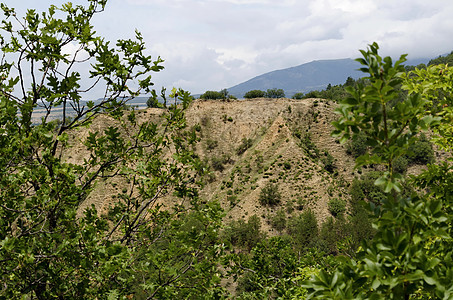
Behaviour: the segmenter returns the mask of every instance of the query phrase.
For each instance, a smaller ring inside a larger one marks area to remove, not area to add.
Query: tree
[[[299,100],[304,99],[304,93],[302,92],[298,92],[296,93],[292,96],[292,100],[293,99]]]
[[[265,95],[266,97],[271,98],[284,98],[285,96],[284,90],[283,89],[279,89],[273,88],[275,89],[268,89]]]
[[[306,210],[301,214],[290,219],[288,223],[288,232],[292,237],[295,245],[298,250],[306,250],[309,248],[314,247],[316,242],[318,238],[318,224],[317,219],[314,213],[310,210]]]
[[[200,98],[203,99],[215,100],[220,99],[226,99],[226,94],[222,92],[212,91],[207,91],[201,95]]]
[[[214,203],[205,204],[198,202],[197,189],[205,167],[191,150],[197,138],[195,131],[187,130],[184,115],[191,98],[188,92],[180,90],[172,95],[181,101],[181,105],[169,107],[158,122],[139,121],[136,113],[127,107],[126,102],[142,93],[156,95],[152,89],[151,74],[162,70],[162,60],[145,55],[145,47],[141,34],[136,32],[136,39],[118,40],[114,46],[96,35],[91,24],[92,19],[105,8],[107,0],[88,0],[88,7],[68,3],[59,8],[52,6],[43,14],[30,9],[22,20],[13,9],[1,4],[4,17],[1,28],[0,105],[0,221],[0,297],[8,299],[27,298],[49,299],[54,298],[85,299],[132,297],[168,298],[177,294],[184,298],[217,292],[216,258],[222,248],[214,242],[221,220],[220,207]],[[89,199],[97,185],[112,185],[113,178],[124,184],[106,214],[91,206],[80,212],[80,205]],[[67,160],[68,150],[79,137],[85,147],[84,158],[74,164]],[[90,124],[102,115],[108,126],[101,132],[90,129]],[[100,101],[83,101],[94,91],[102,88],[104,96]],[[61,110],[61,120],[57,122],[50,119],[57,109]],[[65,54],[64,47],[70,45],[78,49],[72,54]],[[158,202],[163,196],[170,200],[165,208]],[[86,77],[81,75],[82,69],[91,67]],[[37,109],[43,110],[41,118],[36,117]],[[83,77],[90,78],[90,82],[82,81]]]
[[[275,206],[281,202],[281,195],[278,189],[278,185],[270,183],[267,183],[261,190],[259,197],[259,202],[263,205]]]
[[[259,90],[252,90],[245,93],[244,98],[249,99],[257,98],[261,98],[265,97],[266,92]]]
[[[432,128],[441,135],[440,141],[445,141],[441,128],[445,128],[444,113],[440,107],[433,107],[432,92],[437,90],[446,82],[431,80],[440,74],[428,70],[430,77],[417,77],[423,72],[415,70],[413,74],[405,75],[402,63],[406,60],[403,55],[394,65],[390,57],[381,58],[378,54],[378,46],[375,42],[366,50],[361,50],[363,58],[356,59],[364,66],[360,69],[369,74],[367,78],[371,84],[365,87],[359,84],[355,88],[347,88],[352,96],[342,102],[338,110],[341,115],[340,121],[334,123],[336,129],[333,133],[344,141],[360,132],[366,133],[368,146],[372,147],[372,155],[366,154],[356,158],[356,165],[362,165],[372,163],[385,165],[387,171],[376,180],[375,184],[383,187],[387,197],[380,206],[374,206],[376,232],[373,239],[364,243],[354,259],[343,259],[337,270],[332,272],[322,271],[306,284],[310,297],[329,299],[409,299],[414,297],[448,299],[452,297],[453,289],[451,278],[453,274],[452,249],[452,196],[453,179],[452,166],[446,162],[432,166],[412,182],[423,191],[405,198],[401,194],[401,184],[404,178],[393,169],[393,160],[406,154],[410,145],[417,141],[417,132]],[[407,98],[395,105],[389,105],[398,95],[396,88],[401,83],[409,92]],[[446,66],[441,66],[448,80],[453,70]],[[443,102],[452,104],[449,96]],[[451,144],[442,144],[451,151]]]

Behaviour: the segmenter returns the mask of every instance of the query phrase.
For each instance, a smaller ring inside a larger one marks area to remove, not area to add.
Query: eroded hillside
[[[335,198],[348,198],[348,186],[352,180],[360,171],[354,170],[354,158],[346,153],[346,148],[330,135],[332,128],[331,122],[336,118],[334,102],[322,99],[306,99],[302,100],[282,99],[262,99],[225,101],[203,100],[195,100],[186,112],[187,125],[198,133],[200,139],[194,151],[211,167],[200,195],[205,201],[218,200],[226,211],[226,221],[242,219],[246,220],[253,215],[259,216],[264,230],[272,235],[276,233],[269,222],[279,211],[288,217],[310,208],[321,222],[329,216],[328,201]],[[101,211],[105,211],[109,204],[121,190],[125,183],[115,178],[98,183],[88,199],[81,205],[80,210],[93,204]],[[73,146],[66,157],[69,162],[76,163],[83,160],[88,154],[81,142],[88,136],[88,130],[82,128],[73,138]],[[277,187],[282,199],[277,205],[265,205],[259,201],[262,190],[270,184]],[[151,108],[137,112],[138,122],[149,120],[158,121],[163,112],[162,109]],[[114,123],[113,119],[106,116],[100,116],[93,123],[89,131],[101,131]]]
[[[267,221],[282,207],[288,215],[310,208],[315,212],[319,220],[323,220],[329,215],[327,204],[329,199],[345,195],[345,189],[353,174],[353,159],[346,155],[344,148],[330,136],[331,128],[330,122],[335,118],[333,102],[319,99],[294,100],[288,99],[254,99],[252,100],[220,101],[195,100],[186,112],[188,126],[196,129],[200,137],[196,152],[210,167],[211,172],[201,193],[201,197],[207,201],[219,199],[226,212],[226,220],[245,219],[255,214],[262,219],[263,229],[273,232]],[[81,210],[93,204],[101,211],[105,211],[108,204],[121,189],[123,183],[114,179],[110,179],[105,182],[99,182],[87,201],[81,206]],[[82,129],[74,136],[74,144],[67,156],[67,160],[74,163],[81,161],[88,155],[81,143],[88,135],[88,130]],[[262,189],[269,183],[276,185],[282,199],[278,206],[261,205],[259,198]],[[101,131],[113,124],[114,120],[102,115],[93,122],[90,131]],[[163,110],[158,109],[148,109],[137,112],[138,120],[158,119]]]
[[[353,160],[346,155],[344,147],[335,142],[334,138],[330,137],[331,127],[330,123],[334,117],[334,104],[326,100],[316,99],[295,100],[285,99],[255,99],[224,102],[196,100],[186,114],[190,126],[197,126],[201,136],[201,141],[198,146],[198,152],[211,166],[213,172],[208,183],[201,193],[208,200],[216,199],[221,201],[227,213],[227,219],[247,218],[254,214],[264,219],[262,223],[266,228],[267,222],[278,209],[283,208],[287,214],[310,208],[315,212],[320,221],[329,215],[327,205],[328,199],[344,196],[347,183],[352,177]],[[259,200],[260,191],[269,183],[277,185],[282,198],[280,205],[270,206],[262,205]]]

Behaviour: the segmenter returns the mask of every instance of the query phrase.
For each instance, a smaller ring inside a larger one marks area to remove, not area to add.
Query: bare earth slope
[[[211,166],[211,173],[201,193],[204,200],[219,200],[226,212],[226,220],[247,219],[254,214],[260,217],[264,228],[269,234],[276,234],[268,223],[278,210],[282,209],[288,217],[306,209],[313,210],[321,223],[329,214],[327,204],[331,198],[344,198],[349,184],[355,176],[354,159],[346,154],[345,147],[339,144],[330,134],[333,129],[331,123],[336,117],[334,112],[335,104],[331,101],[320,99],[293,100],[289,99],[264,99],[217,101],[195,100],[186,112],[188,126],[196,128],[200,136],[200,141],[197,146],[196,153]],[[112,198],[121,188],[122,182],[100,182],[80,210],[93,204],[101,211],[105,210]],[[282,199],[280,204],[275,206],[262,205],[259,200],[261,190],[269,183],[277,185]],[[87,153],[83,149],[81,142],[89,133],[84,129],[77,134],[67,158],[71,162],[81,161]],[[154,108],[137,112],[139,120],[158,120],[163,110]],[[113,124],[113,120],[105,116],[101,116],[94,121],[91,130],[102,130]],[[326,167],[329,163],[329,156],[331,168]]]
[[[294,100],[288,99],[254,99],[230,101],[195,101],[187,113],[188,125],[193,126],[199,125],[201,140],[197,149],[199,154],[213,166],[215,161],[223,161],[223,168],[214,169],[210,181],[202,191],[202,195],[208,200],[218,199],[222,203],[227,213],[227,219],[247,218],[255,214],[263,219],[262,224],[272,233],[271,229],[267,222],[278,209],[285,208],[285,212],[294,213],[309,208],[315,212],[319,220],[324,220],[329,214],[327,207],[328,200],[343,195],[348,181],[352,178],[353,160],[346,155],[344,147],[338,144],[330,135],[332,128],[330,124],[334,117],[334,104],[325,100],[317,99]],[[261,189],[269,182],[277,185],[282,196],[282,204],[274,207],[260,205],[259,198]],[[330,173],[325,170],[322,160],[328,152],[336,159],[334,172]],[[237,151],[245,139],[249,139],[250,146],[242,155]]]
[[[200,136],[200,141],[197,146],[196,153],[211,166],[211,173],[201,193],[204,200],[219,200],[226,212],[226,221],[256,215],[262,219],[263,228],[272,235],[273,231],[268,222],[279,209],[283,209],[288,216],[306,209],[312,209],[322,222],[328,215],[327,202],[332,198],[344,196],[347,184],[353,177],[353,160],[345,153],[345,149],[329,135],[332,129],[330,122],[335,118],[333,102],[320,99],[293,100],[289,99],[264,99],[225,101],[213,101],[195,100],[186,112],[188,126],[197,128]],[[106,182],[98,182],[90,197],[80,206],[80,211],[94,204],[99,211],[103,212],[121,189],[122,183],[115,179],[110,179]],[[64,154],[68,162],[75,163],[82,161],[88,154],[82,143],[88,135],[88,129],[82,128],[73,136],[72,147]],[[280,205],[272,206],[261,205],[259,198],[261,189],[269,183],[277,185],[282,198]],[[92,124],[90,131],[101,131],[114,124],[114,120],[106,116],[99,116]],[[157,120],[164,110],[153,108],[137,112],[139,120]],[[326,172],[323,161],[328,153],[334,157],[334,172]],[[237,151],[242,146],[243,151]],[[244,147],[244,141],[248,142]]]

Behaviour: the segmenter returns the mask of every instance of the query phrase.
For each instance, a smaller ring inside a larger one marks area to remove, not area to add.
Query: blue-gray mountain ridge
[[[251,90],[261,90],[265,91],[275,88],[284,90],[286,97],[291,97],[296,93],[301,92],[305,93],[314,90],[321,90],[327,87],[328,84],[334,85],[343,84],[349,76],[357,80],[365,74],[357,70],[360,66],[354,59],[346,58],[347,59],[318,60],[292,67],[284,69],[272,71],[258,76],[227,89],[230,94],[239,98],[243,97],[245,93]],[[421,63],[427,63],[430,59],[416,59],[408,60],[404,65],[417,65]]]

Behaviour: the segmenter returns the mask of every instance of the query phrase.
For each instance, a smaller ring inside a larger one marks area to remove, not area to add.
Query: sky
[[[381,54],[396,57],[407,52],[410,58],[433,58],[453,51],[453,1],[448,0],[248,0],[109,0],[105,11],[95,17],[93,22],[96,32],[110,40],[132,38],[136,29],[142,33],[147,46],[147,54],[165,59],[164,70],[152,76],[157,90],[164,85],[168,90],[174,87],[180,87],[195,94],[210,90],[219,90],[230,87],[267,72],[295,66],[315,60],[346,58],[356,58],[360,56],[359,49],[364,49],[373,42],[377,42],[381,49]],[[19,14],[30,7],[42,11],[52,4],[59,6],[68,1],[52,0],[2,0],[7,6],[16,7]],[[73,4],[87,4],[82,0],[73,0]]]

